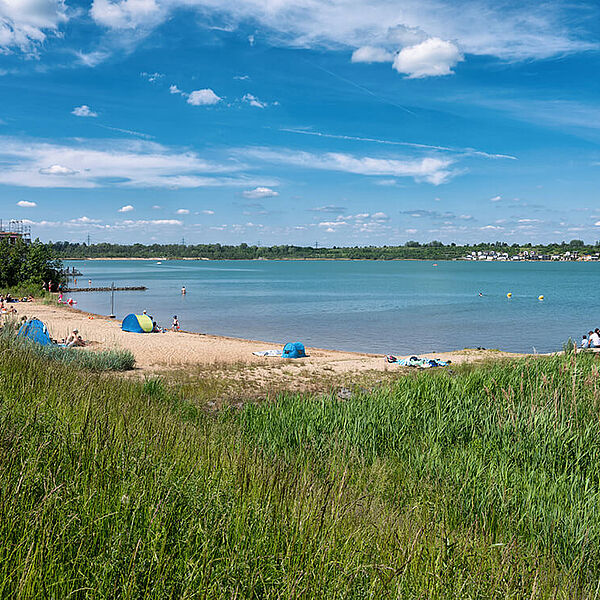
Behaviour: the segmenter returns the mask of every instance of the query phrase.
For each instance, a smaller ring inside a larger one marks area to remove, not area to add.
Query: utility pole
[[[90,239],[90,235],[88,232],[87,237],[87,246],[89,247],[91,243]]]
[[[114,309],[114,291],[115,286],[113,281],[111,285],[111,312],[109,316],[109,318],[113,319],[115,318]]]

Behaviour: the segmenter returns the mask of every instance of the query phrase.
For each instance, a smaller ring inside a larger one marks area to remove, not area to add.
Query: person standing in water
[[[181,294],[184,295],[186,295],[186,287],[184,286],[182,286],[181,290]]]

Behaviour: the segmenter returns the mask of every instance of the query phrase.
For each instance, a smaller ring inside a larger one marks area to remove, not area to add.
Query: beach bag
[[[300,358],[306,356],[305,349],[303,344],[299,342],[291,342],[285,344],[281,356],[284,358]]]

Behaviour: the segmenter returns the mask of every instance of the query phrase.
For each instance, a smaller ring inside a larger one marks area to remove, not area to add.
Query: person
[[[91,287],[92,283],[92,281],[90,278],[88,281],[88,287]]]
[[[600,347],[600,335],[595,331],[590,331],[588,334],[589,343],[589,347],[592,348]]]
[[[184,286],[182,286],[181,291],[182,295],[186,295],[186,287]]]
[[[478,295],[480,296],[478,297],[480,297],[484,296],[483,295],[480,291]]]
[[[52,292],[52,283],[50,280],[48,283],[48,292]]]
[[[582,349],[586,349],[589,348],[589,341],[586,335],[584,334],[582,338],[581,347]]]
[[[77,329],[73,329],[72,333],[68,336],[65,342],[68,348],[69,347],[84,346],[85,344]]]
[[[180,330],[180,326],[178,320],[177,315],[174,315],[173,318],[172,328],[174,331],[178,331]]]

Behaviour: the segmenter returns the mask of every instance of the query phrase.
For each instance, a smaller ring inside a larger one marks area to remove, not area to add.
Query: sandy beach
[[[145,373],[168,370],[212,367],[219,368],[230,366],[255,368],[262,367],[269,369],[288,366],[294,362],[315,374],[322,372],[344,374],[371,371],[398,371],[404,369],[386,362],[383,355],[366,354],[313,348],[307,348],[308,357],[294,360],[253,356],[254,351],[281,349],[285,340],[278,344],[259,341],[209,335],[199,333],[166,331],[165,333],[143,334],[128,333],[121,330],[121,322],[104,316],[87,313],[65,306],[53,306],[36,302],[29,304],[17,304],[18,316],[37,317],[46,323],[54,340],[66,337],[73,328],[78,329],[83,338],[90,343],[89,350],[117,348],[130,350],[135,356],[137,369]],[[493,358],[516,357],[520,355],[491,350],[466,349],[444,353],[430,352],[419,356],[449,360],[457,364]]]

